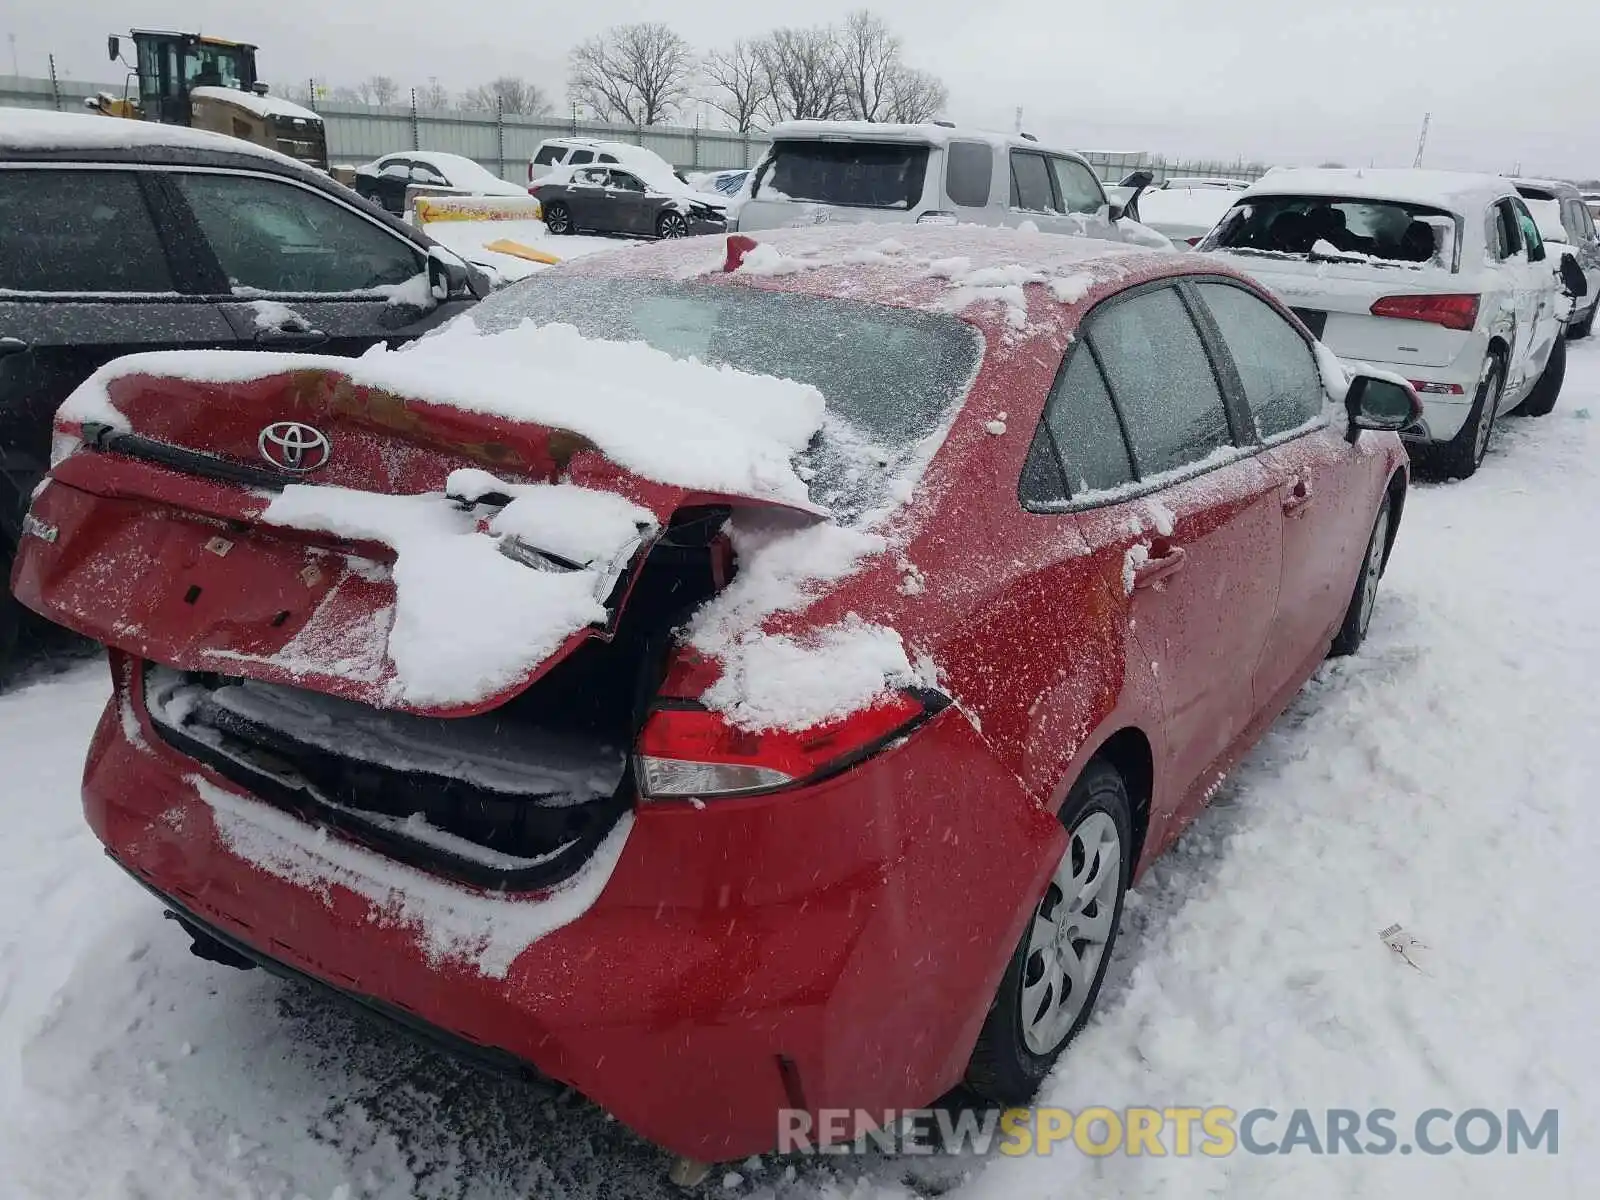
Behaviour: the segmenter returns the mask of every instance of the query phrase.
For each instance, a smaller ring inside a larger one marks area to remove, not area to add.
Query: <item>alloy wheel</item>
[[[1052,1055],[1069,1035],[1085,1007],[1111,937],[1121,875],[1121,845],[1117,826],[1110,814],[1098,809],[1088,812],[1070,834],[1069,843],[1034,914],[1020,989],[1021,1024],[1026,1047],[1036,1055]]]
[[[1363,570],[1362,591],[1362,609],[1360,617],[1360,631],[1364,638],[1367,633],[1375,606],[1376,597],[1382,573],[1390,510],[1386,503],[1379,512]]]
[[[681,214],[669,213],[663,216],[660,223],[660,233],[661,237],[670,239],[686,237],[688,233],[687,223]]]

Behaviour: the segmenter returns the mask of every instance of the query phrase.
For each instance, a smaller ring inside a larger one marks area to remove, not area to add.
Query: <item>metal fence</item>
[[[413,92],[410,104],[382,106],[323,102],[314,105],[325,121],[330,161],[355,165],[392,152],[423,149],[464,155],[509,181],[525,181],[527,163],[543,139],[560,136],[583,136],[643,145],[684,171],[752,167],[768,143],[762,135],[698,127],[658,126],[639,127],[543,116],[535,117],[459,109],[431,110],[417,107]],[[1171,176],[1200,175],[1253,180],[1267,169],[1257,163],[1176,161],[1147,153],[1084,152],[1103,179],[1114,182],[1136,169],[1150,169],[1159,181]],[[0,75],[0,105],[82,111],[84,98],[105,91],[121,97],[124,86]]]

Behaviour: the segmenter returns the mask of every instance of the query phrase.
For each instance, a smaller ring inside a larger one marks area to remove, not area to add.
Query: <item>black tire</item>
[[[690,234],[686,218],[680,213],[672,210],[668,210],[661,213],[657,219],[656,228],[658,237],[664,239],[673,239],[686,237]]]
[[[1329,651],[1329,657],[1341,657],[1356,653],[1365,640],[1376,600],[1378,583],[1383,573],[1390,541],[1393,510],[1391,499],[1387,491],[1378,512],[1343,621]]]
[[[1526,397],[1511,413],[1516,416],[1541,417],[1549,414],[1557,403],[1564,381],[1567,357],[1566,338],[1556,338],[1545,367],[1535,386]]]
[[[0,577],[0,682],[6,678],[15,664],[15,659],[20,641],[24,610],[9,592],[7,581],[10,563],[9,559],[0,559],[0,567],[8,573]]]
[[[1097,760],[1090,763],[1070,791],[1058,815],[1070,834],[1063,861],[1069,864],[1080,847],[1076,834],[1095,813],[1108,816],[1117,833],[1119,850],[1115,900],[1107,939],[1087,989],[1086,998],[1063,1037],[1041,1054],[1028,1046],[1022,1003],[1025,986],[1037,986],[1040,951],[1029,952],[1036,923],[1053,896],[1058,905],[1063,897],[1053,878],[1033,911],[1004,974],[970,1058],[965,1077],[967,1086],[984,1099],[1001,1105],[1024,1105],[1033,1095],[1057,1059],[1089,1019],[1114,950],[1132,865],[1133,842],[1130,801],[1123,778],[1108,762]],[[1029,985],[1030,959],[1034,959],[1034,983]]]
[[[1600,302],[1591,307],[1586,316],[1579,322],[1573,325],[1569,325],[1566,330],[1566,337],[1570,340],[1583,340],[1592,334],[1597,310],[1600,310]]]
[[[1434,452],[1438,465],[1446,476],[1465,479],[1474,475],[1485,454],[1492,435],[1495,414],[1505,382],[1505,363],[1498,353],[1492,352],[1486,358],[1484,371],[1468,418],[1454,439]]]
[[[550,203],[544,207],[544,220],[548,230],[553,235],[560,236],[572,234],[574,230],[570,211],[566,205],[558,200]]]

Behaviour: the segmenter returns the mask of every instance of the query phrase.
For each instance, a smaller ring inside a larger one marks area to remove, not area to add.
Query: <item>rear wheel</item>
[[[573,232],[573,227],[570,211],[565,204],[559,201],[554,201],[544,207],[544,217],[547,228],[553,235],[565,235]]]
[[[1354,654],[1364,641],[1369,627],[1385,562],[1392,511],[1391,499],[1386,495],[1378,512],[1369,542],[1345,617],[1330,649],[1330,657],[1338,657]]]
[[[1592,334],[1597,310],[1600,309],[1600,303],[1592,306],[1587,314],[1579,323],[1568,327],[1566,333],[1568,338],[1574,340],[1580,340],[1588,337]]]
[[[1535,417],[1547,415],[1554,409],[1564,382],[1567,354],[1565,338],[1556,338],[1543,372],[1532,390],[1514,411],[1512,415]]]
[[[673,239],[687,237],[689,232],[687,220],[682,214],[674,211],[662,212],[657,221],[657,230],[658,236],[664,239]]]
[[[23,615],[23,608],[10,594],[6,586],[6,575],[0,575],[0,680],[4,679],[12,666],[19,642]],[[9,569],[9,561],[0,558],[0,569]]]
[[[1069,834],[1067,846],[1009,962],[967,1067],[966,1084],[985,1099],[1002,1104],[1023,1104],[1032,1096],[1058,1057],[1088,1019],[1111,958],[1132,866],[1131,806],[1124,780],[1107,762],[1096,760],[1085,769],[1062,806],[1060,817]]]
[[[1439,464],[1446,475],[1464,479],[1474,475],[1485,456],[1505,380],[1505,366],[1498,354],[1492,353],[1485,357],[1473,406],[1465,423],[1454,439],[1443,447],[1438,456]]]

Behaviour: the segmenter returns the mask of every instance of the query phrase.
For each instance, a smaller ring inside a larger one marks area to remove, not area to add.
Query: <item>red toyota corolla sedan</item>
[[[1407,459],[1396,435],[1420,410],[1403,381],[1346,374],[1284,309],[1251,282],[1196,258],[1006,229],[857,227],[627,248],[514,285],[416,346],[357,359],[221,354],[142,355],[104,367],[60,411],[54,471],[33,502],[13,580],[24,604],[111,647],[115,693],[89,747],[84,808],[114,860],[157,895],[208,958],[303,976],[467,1052],[565,1081],[674,1154],[709,1162],[770,1150],[784,1109],[881,1111],[923,1105],[962,1081],[996,1102],[1024,1102],[1092,1010],[1130,881],[1166,847],[1324,657],[1361,644],[1407,491]]]

